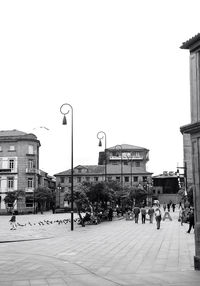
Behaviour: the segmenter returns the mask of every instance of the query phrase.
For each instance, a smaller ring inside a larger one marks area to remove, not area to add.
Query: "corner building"
[[[22,212],[33,212],[34,204],[34,190],[38,187],[39,165],[39,152],[40,142],[34,134],[29,134],[16,130],[11,130],[7,131],[0,131],[0,213],[6,213],[9,206],[5,204],[4,199],[7,193],[16,190],[22,190],[26,192],[26,196],[21,198],[17,203],[15,207],[16,210],[20,210]]]

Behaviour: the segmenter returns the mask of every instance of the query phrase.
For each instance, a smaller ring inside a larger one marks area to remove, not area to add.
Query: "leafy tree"
[[[9,207],[7,207],[7,211],[12,211],[17,203],[18,203],[19,200],[23,200],[22,199],[25,195],[25,191],[21,190],[13,190],[15,191],[11,191],[7,193],[4,199],[5,204],[8,206],[8,204],[12,205],[12,208],[11,206],[9,210]]]
[[[40,206],[40,209],[42,215],[45,205],[45,204],[49,202],[50,204],[53,200],[53,197],[52,190],[47,187],[39,187],[35,190],[34,194],[34,198],[35,202],[38,202]]]
[[[89,200],[86,194],[86,186],[84,184],[80,184],[80,185],[75,186],[73,190],[73,199],[74,203],[76,206],[77,212],[82,223],[82,217],[81,212],[85,211],[89,206],[90,205]],[[65,194],[65,199],[71,202],[71,190],[67,190],[67,192]]]

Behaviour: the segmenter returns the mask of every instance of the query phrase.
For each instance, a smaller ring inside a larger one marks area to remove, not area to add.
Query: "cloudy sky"
[[[0,130],[17,129],[21,131],[34,133],[41,142],[40,155],[40,167],[51,175],[70,168],[70,115],[68,126],[63,126],[59,107],[65,103],[72,104],[74,112],[74,165],[85,164],[97,164],[99,151],[103,150],[98,148],[97,132],[103,130],[107,135],[107,147],[126,143],[150,149],[150,159],[147,168],[156,175],[165,170],[176,170],[177,162],[181,167],[183,160],[182,136],[179,130],[181,125],[190,124],[189,71],[189,51],[179,49],[180,45],[198,33],[200,2],[193,0],[152,0],[128,1],[124,0],[78,1],[41,1],[1,1],[0,3],[0,93],[1,99]]]

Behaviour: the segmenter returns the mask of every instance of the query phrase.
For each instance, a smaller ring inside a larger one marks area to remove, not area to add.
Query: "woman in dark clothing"
[[[188,217],[189,221],[189,228],[187,232],[187,233],[191,233],[190,232],[193,226],[193,230],[194,228],[194,212],[192,208],[189,213],[189,219]]]

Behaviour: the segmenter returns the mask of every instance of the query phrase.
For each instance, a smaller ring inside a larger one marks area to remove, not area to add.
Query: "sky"
[[[183,140],[179,127],[190,123],[189,51],[180,49],[181,44],[198,34],[200,2],[195,0],[150,0],[131,1],[121,0],[62,1],[40,0],[13,1],[1,0],[0,5],[0,130],[10,130],[15,129],[36,135],[41,142],[40,153],[40,168],[52,175],[71,168],[71,113],[67,114],[68,125],[62,125],[61,105],[67,103],[73,106],[74,140],[74,165],[98,165],[98,153],[104,149],[104,141],[102,148],[98,147],[97,133],[103,130],[106,134],[108,147],[123,144],[131,144],[149,149],[149,161],[146,168],[156,176],[164,171],[176,171],[177,164],[183,166]]]

